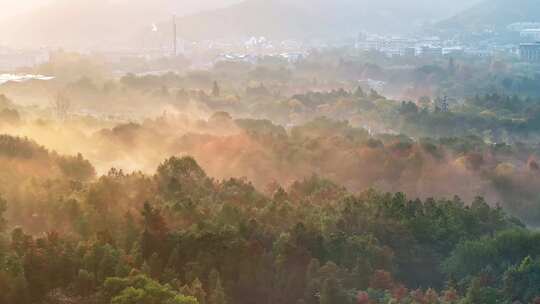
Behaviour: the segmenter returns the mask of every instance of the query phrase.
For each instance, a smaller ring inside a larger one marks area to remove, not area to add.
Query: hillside
[[[446,18],[470,5],[471,1],[455,1],[451,2],[439,0],[431,1],[424,0],[404,1],[383,0],[375,2],[366,0],[340,0],[336,1],[320,0],[247,0],[242,3],[225,8],[201,13],[180,19],[180,33],[187,38],[210,38],[261,35],[278,38],[296,38],[336,36],[355,34],[362,30],[384,33],[399,33],[408,32],[427,24]]]
[[[102,48],[139,47],[147,40],[153,24],[157,22],[160,34],[168,39],[170,28],[170,17],[174,14],[179,16],[179,33],[182,38],[197,39],[261,35],[279,38],[334,37],[357,33],[362,30],[378,32],[397,33],[414,30],[425,24],[446,18],[470,5],[470,1],[462,0],[450,2],[441,0],[422,0],[406,1],[383,0],[375,2],[367,0],[246,0],[163,0],[152,1],[146,0],[56,0],[45,6],[35,8],[14,18],[0,22],[0,44],[8,44],[14,46],[46,46],[76,48]]]
[[[486,0],[462,12],[453,17],[443,21],[438,26],[439,28],[453,31],[468,30],[499,29],[504,29],[510,24],[518,22],[540,22],[540,1],[534,0]]]

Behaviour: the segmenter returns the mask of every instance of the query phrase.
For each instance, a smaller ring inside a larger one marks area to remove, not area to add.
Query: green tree
[[[207,293],[205,291],[200,280],[197,277],[191,284],[190,288],[191,294],[192,296],[196,298],[199,304],[206,304]]]
[[[0,198],[0,233],[4,232],[4,231],[7,227],[7,221],[4,217],[4,215],[7,210],[7,202],[1,195]]]
[[[86,270],[82,269],[80,269],[77,276],[75,280],[75,284],[77,291],[77,293],[83,296],[87,296],[88,295],[94,290],[95,286],[94,281],[95,283],[95,279],[94,277],[91,273]]]
[[[540,259],[534,260],[529,256],[522,261],[520,265],[511,267],[508,269],[504,275],[504,294],[510,302],[519,301],[525,303],[531,303],[535,298],[540,297]]]
[[[336,278],[332,277],[324,280],[320,293],[320,304],[345,304],[350,302],[344,290],[339,281]]]
[[[161,275],[162,267],[162,262],[157,253],[153,253],[148,261],[148,265],[150,269],[150,276],[154,279],[159,279]]]
[[[184,158],[171,157],[159,166],[155,177],[160,194],[167,200],[176,200],[189,199],[196,200],[208,194],[212,185],[211,180],[209,179],[204,171],[192,157],[182,157]]]
[[[501,296],[496,289],[486,286],[485,286],[480,278],[474,278],[471,283],[467,291],[465,299],[463,301],[464,304],[490,303],[498,303]]]
[[[306,289],[304,295],[304,301],[309,304],[315,303],[319,302],[317,296],[320,290],[321,284],[319,275],[320,267],[320,263],[318,259],[312,259],[309,264],[307,268],[306,275]]]
[[[213,277],[211,282],[210,283],[210,289],[211,287],[210,295],[208,301],[209,304],[225,304],[227,303],[225,291],[223,287],[222,286],[221,279],[218,272],[217,271],[211,276]]]
[[[140,233],[140,229],[138,228],[134,218],[132,214],[129,211],[125,214],[124,219],[125,217],[124,233],[125,237],[124,238],[124,250],[129,252],[133,247],[134,245],[138,240]]]
[[[97,278],[99,282],[104,282],[107,277],[115,276],[116,267],[119,262],[118,254],[114,248],[108,244],[103,247],[101,255],[101,259],[100,259],[98,267]]]
[[[28,288],[28,284],[26,279],[24,275],[22,274],[18,274],[13,280],[13,286],[11,292],[11,302],[8,303],[19,304],[25,304],[30,303],[30,299],[29,295],[30,290]]]
[[[166,248],[166,241],[169,233],[169,229],[162,214],[160,209],[153,207],[150,203],[146,202],[141,213],[144,219],[144,230],[141,241],[141,251],[143,258],[148,259],[153,254],[158,252],[158,256],[164,253]]]
[[[180,265],[180,247],[178,246],[176,246],[170,254],[167,263],[166,267],[175,271],[177,270]]]
[[[172,304],[198,304],[197,300],[193,297],[183,295],[175,291],[168,285],[164,285],[143,275],[140,275],[132,277],[124,278],[112,277],[107,279],[104,284],[104,289],[105,293],[111,300],[111,304],[153,304],[157,303]]]
[[[48,270],[49,264],[42,250],[37,248],[32,248],[25,253],[24,260],[24,272],[27,283],[28,283],[29,295],[32,300],[37,302],[45,296],[49,290],[51,286],[51,281],[48,277],[49,272]]]

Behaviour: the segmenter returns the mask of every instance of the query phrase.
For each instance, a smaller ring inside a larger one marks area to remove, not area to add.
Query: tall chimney
[[[176,20],[176,16],[174,13],[173,18],[173,52],[173,56],[174,58],[177,54],[177,31]]]

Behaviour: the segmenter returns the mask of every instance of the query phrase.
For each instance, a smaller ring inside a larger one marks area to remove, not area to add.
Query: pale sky
[[[0,0],[0,19],[12,16],[26,11],[30,9],[46,5],[46,4],[51,3],[58,0]],[[241,1],[242,0],[177,0],[179,3],[186,2],[186,6],[191,10],[205,9],[222,6]],[[108,0],[111,2],[128,2],[131,0]],[[77,2],[77,0],[70,0],[74,2]],[[154,0],[148,0],[150,3]]]
[[[143,27],[148,27],[154,22],[163,22],[169,19],[173,12],[180,16],[192,14],[203,10],[219,8],[239,2],[243,0],[0,0],[0,45],[20,46],[39,45],[54,45],[61,44],[65,46],[76,45],[82,41],[86,43],[96,44],[108,38],[107,43],[131,36],[137,36]],[[65,26],[68,21],[70,26]]]
[[[0,18],[4,18],[10,16],[18,14],[33,7],[40,6],[47,4],[51,0],[0,0]]]

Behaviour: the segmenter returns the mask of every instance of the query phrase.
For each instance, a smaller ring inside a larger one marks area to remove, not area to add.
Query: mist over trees
[[[517,43],[523,33],[501,24],[526,17],[532,19],[518,26],[531,26],[537,5],[531,2],[482,1],[312,0],[214,0],[202,1],[52,0],[0,25],[0,42],[9,41],[7,48],[0,47],[0,65],[7,68],[0,75],[0,304],[493,304],[540,303],[540,97],[540,76],[534,56],[519,56]]]
[[[506,215],[500,208],[492,208],[479,197],[468,206],[457,197],[452,200],[409,200],[403,193],[385,194],[371,190],[354,195],[328,180],[315,176],[295,182],[287,190],[276,184],[261,194],[245,179],[212,180],[192,157],[172,157],[161,163],[153,176],[113,169],[101,177],[88,179],[87,162],[79,156],[71,167],[73,171],[53,176],[48,172],[41,176],[28,172],[18,178],[32,178],[23,195],[5,189],[6,199],[1,200],[2,228],[6,233],[1,245],[9,250],[0,256],[4,301],[22,303],[70,299],[80,302],[138,303],[142,301],[163,301],[167,303],[250,303],[259,299],[287,303],[293,301],[354,303],[360,298],[374,300],[381,296],[404,300],[427,297],[434,301],[453,301],[466,291],[467,282],[472,282],[471,288],[503,288],[522,272],[533,271],[534,263],[527,255],[534,252],[525,247],[521,249],[498,246],[499,250],[513,250],[512,261],[517,268],[508,269],[505,282],[493,281],[489,287],[476,283],[495,261],[484,259],[472,269],[464,247],[475,242],[535,244],[523,239],[538,237],[524,229],[519,221]],[[52,156],[38,146],[18,138],[7,138],[15,159],[22,164],[39,166],[39,162],[49,162]],[[451,285],[444,285],[449,278],[461,279],[463,269],[472,276]],[[44,225],[52,227],[43,237],[26,233],[43,231]],[[530,295],[518,289],[515,296],[530,299]],[[35,153],[42,155],[42,161],[26,158]],[[34,201],[25,194],[34,192],[41,193]],[[472,301],[481,296],[467,294],[463,299]],[[8,234],[6,228],[20,225],[25,228],[15,228]]]
[[[337,118],[358,109],[364,122],[379,122],[381,129],[402,120],[400,128],[411,134],[447,132],[426,125],[426,121],[452,119],[459,114],[443,112],[436,107],[423,109],[411,102],[393,102],[374,91],[338,89],[326,92],[308,92],[285,98],[273,92],[270,84],[251,86],[230,105],[231,86],[211,77],[167,75],[156,77],[129,76],[101,87],[89,79],[65,82],[67,96],[75,102],[60,115],[56,111],[38,118],[5,96],[2,107],[20,115],[17,120],[4,123],[3,132],[26,135],[74,156],[63,156],[27,138],[5,135],[0,140],[2,234],[0,268],[3,301],[19,303],[74,301],[81,303],[250,303],[263,299],[272,303],[383,303],[387,301],[439,303],[489,303],[493,300],[530,302],[537,298],[535,233],[524,224],[536,225],[539,216],[535,192],[540,182],[536,147],[533,143],[487,144],[484,138],[454,130],[459,136],[415,139],[405,135],[376,133]],[[99,117],[87,118],[74,110],[89,94],[122,104],[123,99],[110,99],[113,91],[129,94],[130,90],[161,102],[173,102],[176,112],[166,112],[141,122],[113,123]],[[297,124],[287,128],[268,119],[236,118],[223,109],[239,114],[265,113],[274,119],[293,119]],[[491,95],[471,100],[479,106],[498,109],[507,99]],[[525,139],[524,130],[534,133],[532,124],[523,130],[504,126],[508,136]],[[164,84],[182,83],[199,89],[173,91]],[[213,111],[207,118],[182,115],[198,108],[200,112]],[[258,98],[260,103],[256,112],[248,110]],[[315,117],[321,108],[331,117]],[[83,154],[70,153],[66,143]]]

